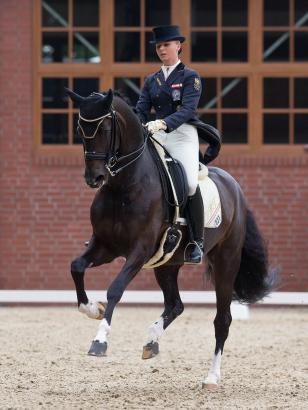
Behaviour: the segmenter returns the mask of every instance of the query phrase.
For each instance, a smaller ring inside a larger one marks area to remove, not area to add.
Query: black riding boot
[[[187,264],[197,264],[202,263],[203,252],[204,250],[203,244],[204,226],[204,211],[203,202],[201,194],[200,187],[198,186],[195,194],[189,197],[186,206],[186,215],[188,227],[189,237],[190,242],[187,246],[185,250],[184,257],[184,262]]]

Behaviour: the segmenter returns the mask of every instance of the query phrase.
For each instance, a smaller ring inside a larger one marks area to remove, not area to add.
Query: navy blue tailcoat
[[[221,138],[219,132],[213,127],[200,121],[196,114],[197,109],[202,90],[201,80],[197,72],[187,67],[181,62],[175,68],[168,77],[166,81],[162,69],[155,73],[147,77],[139,99],[136,106],[136,111],[142,123],[149,122],[149,116],[152,106],[155,110],[157,119],[162,119],[167,123],[167,128],[166,132],[171,132],[184,123],[188,123],[197,127],[199,137],[209,144],[204,157],[204,163],[208,163],[218,155],[221,144]]]

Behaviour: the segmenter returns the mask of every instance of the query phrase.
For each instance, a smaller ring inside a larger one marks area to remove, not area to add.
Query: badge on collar
[[[200,91],[201,87],[201,82],[199,78],[195,78],[194,81],[194,88],[196,91]]]
[[[172,92],[172,97],[173,101],[180,101],[181,97],[181,94],[179,89],[173,89]]]
[[[156,77],[157,82],[159,85],[160,87],[162,84],[160,80],[159,77]]]

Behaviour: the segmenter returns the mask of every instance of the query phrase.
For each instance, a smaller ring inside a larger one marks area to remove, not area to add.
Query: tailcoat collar
[[[185,67],[185,65],[181,62],[180,62],[171,73],[168,77],[166,81],[166,84],[171,85],[178,76],[181,75]]]
[[[173,83],[178,76],[181,75],[185,67],[185,66],[182,62],[178,64],[168,77],[166,81],[164,75],[162,68],[156,73],[156,77],[157,77],[162,87],[163,86],[165,85],[169,86]],[[168,89],[170,88],[168,87],[167,87]]]

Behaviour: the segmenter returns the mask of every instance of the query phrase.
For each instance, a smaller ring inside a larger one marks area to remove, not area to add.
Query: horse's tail
[[[253,303],[263,298],[270,293],[277,284],[277,270],[269,270],[267,247],[263,238],[259,230],[252,212],[248,209],[247,213],[246,228],[246,233],[242,253],[240,268],[235,280],[234,289],[234,299],[242,303]]]

